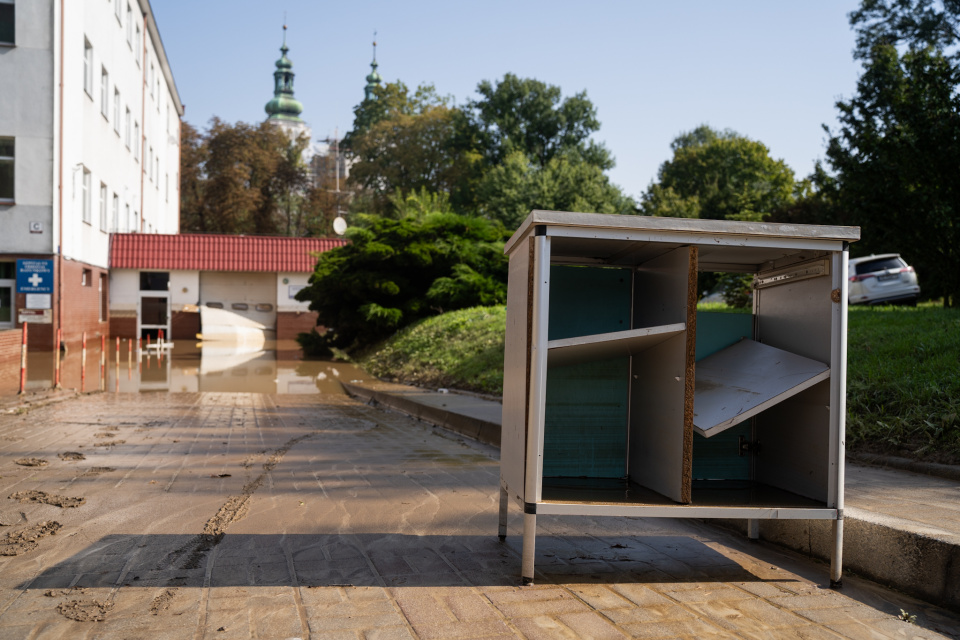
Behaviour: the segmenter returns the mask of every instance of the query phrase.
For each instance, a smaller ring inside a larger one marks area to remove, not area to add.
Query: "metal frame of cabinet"
[[[523,509],[522,583],[533,583],[537,515],[572,515],[748,519],[750,536],[757,537],[761,519],[819,519],[832,521],[834,542],[830,574],[832,584],[840,583],[842,562],[848,243],[859,240],[859,228],[533,211],[506,244],[509,266],[501,452],[499,536],[505,540],[510,501]],[[755,273],[753,313],[744,319],[716,318],[697,312],[697,273],[703,271]]]

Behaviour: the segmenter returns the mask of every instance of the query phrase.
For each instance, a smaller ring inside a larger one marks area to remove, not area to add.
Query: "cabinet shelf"
[[[698,362],[696,369],[693,424],[695,431],[706,438],[726,430],[830,377],[830,369],[826,364],[748,339],[743,340]]]
[[[548,366],[564,366],[586,362],[594,362],[622,356],[636,355],[672,337],[681,334],[685,329],[685,323],[672,324],[631,330],[554,340],[548,342]]]

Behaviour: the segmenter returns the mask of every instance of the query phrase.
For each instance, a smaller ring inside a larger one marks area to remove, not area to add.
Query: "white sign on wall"
[[[52,295],[50,294],[34,294],[28,293],[26,296],[26,309],[51,309]]]
[[[288,291],[289,299],[293,300],[298,292],[303,289],[305,289],[307,285],[288,285]]]

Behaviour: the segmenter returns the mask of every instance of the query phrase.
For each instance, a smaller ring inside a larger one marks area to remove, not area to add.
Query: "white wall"
[[[276,277],[277,285],[277,310],[281,312],[304,312],[309,311],[309,302],[300,302],[290,297],[289,293],[291,287],[306,286],[310,277],[311,273],[278,273]]]
[[[139,270],[112,269],[109,276],[110,306],[110,312],[115,313],[119,311],[129,311],[136,312],[139,298]]]

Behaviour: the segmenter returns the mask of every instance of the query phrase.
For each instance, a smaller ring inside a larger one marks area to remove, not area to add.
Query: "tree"
[[[304,150],[309,141],[304,137],[292,140],[282,131],[268,123],[253,125],[240,122],[232,125],[213,118],[208,130],[202,133],[187,123],[182,127],[181,162],[181,228],[182,232],[297,236],[327,234],[329,225],[323,194],[311,185],[309,172],[302,159]]]
[[[620,214],[633,214],[635,210],[634,202],[611,183],[600,167],[582,160],[573,153],[552,157],[544,167],[540,167],[520,150],[511,153],[499,164],[486,172],[477,188],[479,209],[486,217],[500,221],[509,229],[516,229],[533,209]]]
[[[853,246],[858,253],[891,251],[905,254],[921,275],[924,294],[933,297],[943,296],[946,307],[960,305],[960,274],[958,248],[960,241],[960,186],[956,178],[960,165],[960,99],[957,94],[959,76],[957,64],[937,50],[928,47],[911,49],[902,54],[892,44],[877,44],[873,50],[852,100],[838,102],[840,129],[829,139],[826,156],[838,182],[838,205],[852,216],[852,222],[861,226],[862,241]]]
[[[501,304],[505,301],[507,264],[502,247],[509,234],[499,223],[480,218],[440,212],[425,212],[419,209],[432,198],[421,192],[418,204],[410,204],[417,212],[400,220],[359,213],[353,217],[354,225],[346,232],[351,243],[321,254],[307,288],[297,294],[297,300],[310,301],[310,309],[318,312],[318,323],[331,329],[327,344],[341,348],[357,347],[372,344],[410,323],[427,316],[470,306]]]
[[[595,108],[584,91],[562,100],[561,88],[533,79],[522,79],[509,73],[495,85],[485,80],[479,83],[477,90],[481,97],[469,103],[470,121],[475,131],[480,150],[489,166],[497,166],[514,152],[520,151],[536,166],[543,168],[555,157],[575,152],[584,161],[605,171],[615,166],[612,157],[607,149],[591,140],[590,136],[601,127]]]
[[[783,161],[772,159],[766,146],[730,130],[716,131],[704,124],[692,131],[681,134],[672,142],[673,158],[663,163],[658,171],[658,179],[641,198],[641,209],[647,215],[720,219],[759,220],[793,201],[794,174]]]
[[[862,0],[860,8],[852,12],[849,17],[851,26],[857,30],[856,48],[854,54],[857,59],[868,60],[872,57],[874,49],[879,45],[906,46],[914,50],[929,48],[943,53],[955,61],[960,54],[956,49],[949,53],[960,41],[960,31],[957,24],[960,19],[960,2],[952,0]]]

